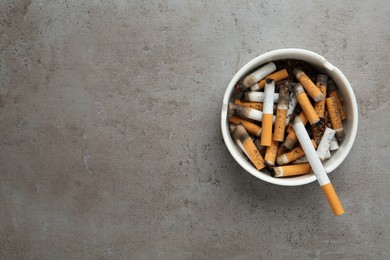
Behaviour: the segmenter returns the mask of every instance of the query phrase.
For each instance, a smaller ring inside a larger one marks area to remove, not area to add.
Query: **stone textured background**
[[[0,258],[55,259],[130,259],[285,259],[289,258],[312,259],[390,259],[390,217],[389,138],[390,4],[386,1],[257,1],[83,1],[10,1],[0,1]],[[299,187],[281,187],[265,183],[244,172],[229,154],[222,140],[220,129],[220,110],[225,89],[234,73],[252,58],[267,51],[285,47],[298,47],[318,52],[343,71],[353,86],[359,106],[359,131],[353,148],[343,165],[330,175],[347,212],[343,217],[334,218],[317,183]]]

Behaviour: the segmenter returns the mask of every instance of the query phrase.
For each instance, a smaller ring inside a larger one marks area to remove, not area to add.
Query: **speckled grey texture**
[[[314,259],[390,259],[390,205],[389,144],[389,80],[390,6],[388,1],[152,1],[8,1],[0,1],[0,258],[5,259],[130,259]],[[353,86],[359,106],[360,123],[356,142],[346,161],[330,176],[347,213],[340,218],[334,218],[317,183],[301,187],[281,187],[265,183],[244,172],[229,154],[222,140],[220,129],[220,109],[225,88],[236,71],[249,60],[262,53],[283,47],[298,47],[318,52],[343,71]]]

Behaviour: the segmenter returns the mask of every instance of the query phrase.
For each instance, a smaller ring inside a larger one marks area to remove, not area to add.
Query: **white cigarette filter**
[[[334,137],[330,143],[329,150],[332,151],[339,149],[339,147],[336,137]]]
[[[242,90],[244,90],[250,87],[251,87],[262,79],[276,70],[276,66],[274,63],[270,62],[259,69],[255,71],[246,77],[244,79],[242,83],[243,87],[242,86]]]
[[[245,101],[256,102],[264,102],[265,98],[265,92],[253,91],[249,91],[244,93],[244,99]],[[273,103],[277,103],[279,98],[279,94],[278,93],[274,93],[273,96]]]
[[[335,135],[336,132],[333,129],[326,127],[325,131],[317,148],[317,153],[322,162],[324,160],[330,157],[329,146],[330,148],[330,143],[333,139]]]
[[[293,127],[301,146],[303,149],[314,173],[322,189],[325,194],[329,204],[333,212],[337,216],[343,214],[344,210],[334,189],[329,179],[318,155],[316,151],[306,130],[304,125],[299,117],[296,117],[294,121]]]
[[[263,118],[263,112],[258,110],[247,107],[242,106],[231,103],[229,103],[228,109],[228,113],[231,114],[236,114],[240,116],[241,117],[251,119],[253,120],[262,122]],[[275,120],[275,116],[273,116],[272,121],[274,124]]]
[[[291,118],[291,116],[293,113],[294,109],[295,109],[298,102],[294,93],[292,91],[290,94],[287,113],[286,125],[290,122]]]

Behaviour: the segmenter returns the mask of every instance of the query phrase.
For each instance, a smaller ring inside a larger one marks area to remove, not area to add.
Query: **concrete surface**
[[[389,144],[389,80],[390,6],[388,1],[264,1],[84,1],[14,1],[0,2],[1,45],[0,172],[0,259],[226,259],[390,259],[390,211]],[[334,219],[317,184],[288,188],[267,184],[243,172],[227,151],[222,140],[219,119],[223,92],[234,73],[250,59],[267,51],[284,47],[297,47],[316,51],[340,68],[351,81],[359,104],[360,121],[357,139],[349,157],[331,177],[347,212],[344,216]]]

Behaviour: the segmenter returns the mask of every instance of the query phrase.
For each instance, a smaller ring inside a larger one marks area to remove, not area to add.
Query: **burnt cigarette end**
[[[228,114],[231,115],[235,114],[238,107],[239,106],[232,103],[229,103],[228,106]]]
[[[276,172],[275,174],[275,168],[277,169],[279,167],[273,167],[274,168],[270,168],[270,175],[273,177],[275,177]]]
[[[236,125],[235,133],[236,133],[238,139],[242,142],[247,139],[250,138],[244,127],[240,124],[238,125]]]
[[[295,84],[293,89],[294,91],[294,93],[297,97],[297,95],[305,92],[304,89],[300,83],[296,83],[298,84]]]

